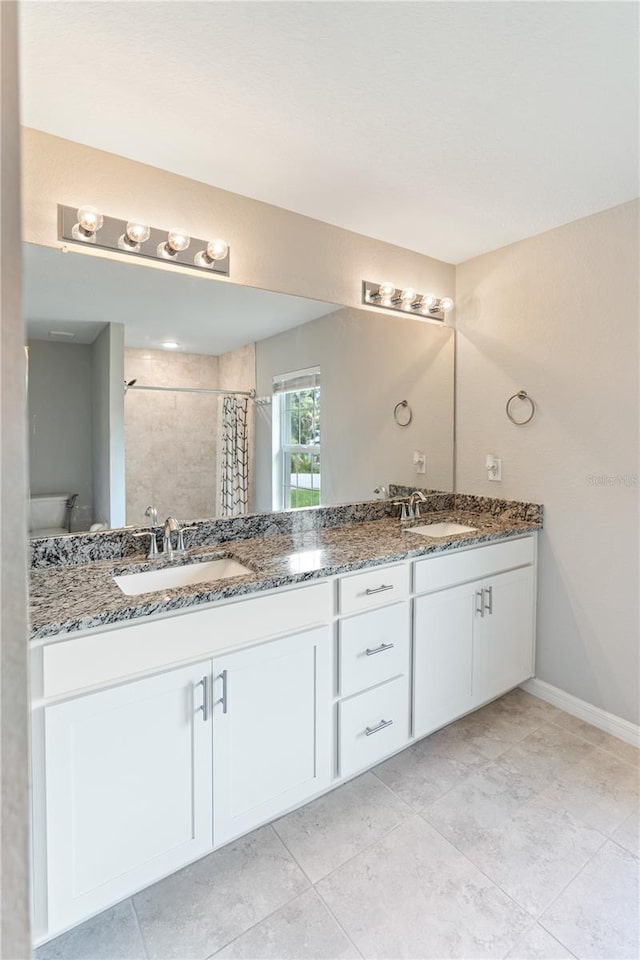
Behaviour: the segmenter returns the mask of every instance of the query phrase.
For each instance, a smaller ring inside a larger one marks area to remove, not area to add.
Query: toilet
[[[29,526],[29,533],[32,538],[41,537],[51,537],[69,533],[67,524],[68,520],[68,504],[71,494],[47,494],[30,497]]]

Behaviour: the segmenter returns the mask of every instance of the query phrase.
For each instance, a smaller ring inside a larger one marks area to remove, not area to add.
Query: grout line
[[[329,906],[325,899],[314,884],[314,891],[323,904],[329,914],[342,932],[353,949],[359,958],[363,958],[364,956],[353,941],[340,921]]]
[[[527,929],[514,945],[503,958],[503,960],[508,960],[510,954],[512,950],[516,949],[528,933],[529,933],[536,928],[539,927],[553,939],[560,946],[568,952],[573,960],[578,960],[575,954],[563,943],[554,935],[540,925],[538,921],[534,921],[534,923],[529,927]]]
[[[596,749],[601,750],[617,760],[633,769],[637,770],[640,763],[640,750],[638,750],[638,760],[635,762],[620,756],[606,746],[595,742],[582,734],[570,729],[556,720],[549,721],[554,725],[580,739]],[[618,739],[613,734],[609,734],[605,731],[601,731],[596,727],[592,728],[608,736]],[[633,744],[629,744],[625,741],[621,740],[619,741],[633,748]],[[573,715],[562,711],[563,715],[573,717]],[[588,726],[594,726],[586,721],[581,721]]]
[[[296,894],[271,912],[253,923],[239,934],[223,944],[219,945],[213,953],[208,955],[204,960],[212,960],[222,950],[231,945],[259,926],[264,922],[270,919],[282,910],[312,890],[314,886],[310,886]]]
[[[145,960],[148,960],[149,956],[145,938],[142,929],[136,907],[135,908],[134,896],[131,896],[129,899],[137,928],[139,933],[143,948]]]

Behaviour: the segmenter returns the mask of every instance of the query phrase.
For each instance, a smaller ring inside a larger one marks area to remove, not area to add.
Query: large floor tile
[[[315,882],[378,839],[409,816],[413,812],[371,773],[367,773],[286,816],[274,824],[275,830],[311,880]]]
[[[519,809],[537,795],[537,791],[531,788],[524,778],[512,773],[497,763],[492,763],[476,771],[467,779],[427,808],[424,815],[436,828],[461,848],[461,843],[477,835],[483,830],[501,827],[514,816]]]
[[[380,841],[318,883],[319,891],[364,958],[450,958],[503,957],[530,924],[530,918],[419,816],[406,821]]]
[[[127,900],[102,913],[37,949],[36,960],[142,960],[146,955],[131,901]]]
[[[561,944],[537,923],[531,927],[508,954],[506,960],[571,960],[575,956]]]
[[[359,955],[325,905],[314,890],[309,890],[277,911],[217,953],[214,957],[229,960],[299,960],[356,960]]]
[[[556,900],[540,919],[541,924],[582,960],[637,960],[640,953],[640,899],[639,860],[609,840],[578,876]]]
[[[599,747],[612,753],[620,759],[635,766],[640,771],[640,750],[632,745],[570,714],[562,713],[554,721],[559,725]]]
[[[307,879],[271,828],[266,826],[199,861],[136,895],[134,901],[147,951],[150,957],[162,960],[203,960],[290,900],[309,886]]]
[[[622,846],[636,857],[640,857],[640,804],[637,809],[624,821],[612,835],[612,839]]]
[[[596,748],[582,738],[559,726],[549,723],[542,726],[505,752],[498,758],[498,762],[512,772],[522,777],[533,789],[542,790],[557,780],[563,778],[571,769],[594,753]]]
[[[421,812],[429,805],[449,790],[469,777],[473,771],[473,767],[439,752],[431,737],[427,737],[374,768],[373,773],[397,795],[417,812]]]
[[[637,808],[640,783],[636,771],[632,766],[606,751],[597,748],[585,760],[571,768],[562,779],[551,785],[541,794],[549,804],[567,812],[576,818],[608,835],[617,829]]]

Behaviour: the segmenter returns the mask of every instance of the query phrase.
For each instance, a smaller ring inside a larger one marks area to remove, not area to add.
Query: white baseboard
[[[521,684],[522,688],[533,695],[551,704],[636,747],[640,748],[640,726],[626,720],[595,706],[564,691],[557,687],[533,677]]]

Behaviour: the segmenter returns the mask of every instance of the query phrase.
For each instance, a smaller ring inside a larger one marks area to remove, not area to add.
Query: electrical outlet
[[[426,474],[426,454],[420,451],[415,450],[413,456],[413,462],[415,466],[415,470],[416,474]]]
[[[486,455],[486,461],[487,477],[489,481],[501,481],[501,459],[498,458],[492,455]]]

